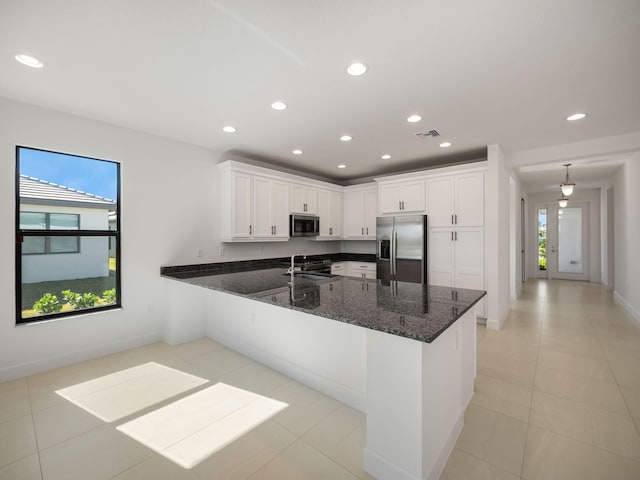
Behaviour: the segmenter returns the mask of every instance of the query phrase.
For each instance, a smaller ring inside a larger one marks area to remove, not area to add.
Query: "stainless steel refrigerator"
[[[408,216],[384,217],[378,217],[376,230],[377,240],[377,278],[386,284],[392,281],[400,281],[427,284],[427,215],[410,215]]]

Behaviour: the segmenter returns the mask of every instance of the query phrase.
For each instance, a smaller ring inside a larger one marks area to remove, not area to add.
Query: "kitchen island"
[[[379,479],[417,479],[438,477],[462,427],[464,410],[472,395],[475,372],[475,304],[484,296],[484,292],[398,282],[384,286],[380,281],[327,275],[296,275],[293,289],[287,284],[290,279],[282,263],[266,263],[226,270],[200,268],[196,271],[181,267],[165,267],[161,273],[167,279],[169,305],[167,343],[178,343],[205,335],[364,412],[367,419],[367,441],[363,456],[364,469]]]

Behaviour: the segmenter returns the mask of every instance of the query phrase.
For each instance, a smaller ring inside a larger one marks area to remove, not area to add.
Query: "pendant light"
[[[567,196],[567,197],[572,195],[575,185],[575,183],[571,183],[569,176],[569,172],[568,168],[572,165],[569,163],[570,164],[565,164],[562,166],[566,167],[566,177],[564,183],[560,185],[562,192],[563,196]]]
[[[558,200],[558,204],[560,208],[564,208],[567,207],[568,201],[568,200],[565,196],[565,195],[561,188],[562,197],[559,199]],[[561,186],[562,188],[562,185]]]

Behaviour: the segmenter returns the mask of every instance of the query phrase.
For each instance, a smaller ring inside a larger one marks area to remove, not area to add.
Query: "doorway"
[[[589,249],[589,202],[572,202],[567,207],[561,208],[554,204],[544,204],[536,206],[537,233],[537,277],[573,280],[590,280]]]

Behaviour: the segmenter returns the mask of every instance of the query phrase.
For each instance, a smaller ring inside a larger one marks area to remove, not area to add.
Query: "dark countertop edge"
[[[374,325],[339,316],[333,316],[320,312],[311,311],[307,309],[293,305],[279,304],[266,300],[267,296],[259,296],[243,294],[215,287],[210,285],[206,285],[190,282],[185,278],[181,278],[169,275],[161,275],[161,277],[179,281],[203,288],[216,291],[275,306],[275,307],[284,308],[315,316],[348,324],[401,337],[426,343],[431,343],[437,339],[442,333],[463,316],[485,296],[487,291],[483,291],[481,296],[473,303],[466,307],[463,311],[459,312],[457,318],[446,324],[435,334],[427,338],[417,335],[407,335],[407,332],[399,332],[388,329],[378,328]],[[280,287],[273,290],[282,291],[288,287]],[[229,272],[219,272],[223,274]]]
[[[187,275],[194,277],[200,276],[213,275],[220,273],[229,273],[262,269],[278,267],[289,264],[291,257],[277,257],[266,259],[242,260],[224,262],[168,266],[164,266],[160,267],[160,275],[175,278]],[[306,260],[329,260],[332,262],[355,261],[376,263],[376,254],[331,253],[331,254],[324,254],[308,255]]]

